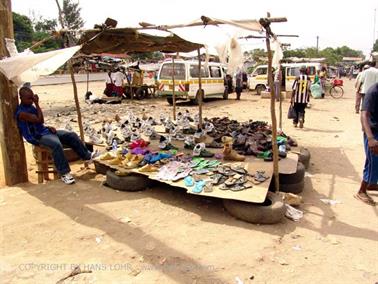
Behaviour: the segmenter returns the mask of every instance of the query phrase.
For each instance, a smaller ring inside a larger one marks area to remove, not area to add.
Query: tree
[[[84,22],[80,14],[81,8],[79,7],[79,3],[72,2],[74,1],[72,0],[63,0],[63,6],[62,11],[63,23],[65,27],[65,28],[75,30],[81,29],[84,25]]]
[[[374,44],[373,47],[373,52],[378,52],[378,39],[377,39]]]
[[[33,37],[33,28],[31,20],[26,16],[18,14],[14,12],[13,13],[13,19],[14,31],[17,49],[20,51],[22,51],[31,45]]]

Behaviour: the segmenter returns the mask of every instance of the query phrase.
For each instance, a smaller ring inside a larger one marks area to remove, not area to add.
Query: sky
[[[262,1],[250,0],[233,0],[229,1],[219,0],[192,0],[188,1],[176,0],[109,0],[105,1],[85,0],[78,0],[81,10],[81,15],[85,22],[85,28],[91,28],[96,24],[102,24],[108,16],[118,21],[118,27],[135,27],[142,21],[154,24],[183,24],[198,19],[203,15],[220,19],[230,19],[234,20],[249,19],[258,19],[265,16],[268,11],[272,17],[286,17],[288,22],[272,24],[272,31],[277,34],[285,34],[298,35],[298,38],[281,38],[281,42],[291,44],[291,49],[311,47],[316,47],[317,35],[319,39],[319,48],[336,47],[346,45],[354,49],[361,50],[368,56],[372,48],[374,40],[378,38],[378,0],[346,1],[319,0],[315,1],[281,0],[266,0]],[[55,0],[12,0],[12,11],[28,16],[34,15],[46,18],[57,18],[58,12]],[[230,36],[235,32],[231,29],[214,27],[207,29],[200,28],[185,30],[186,34],[210,44],[219,42],[225,36]],[[256,48],[265,48],[265,44],[262,39],[240,40],[243,50],[248,50]],[[257,35],[257,33],[249,32],[249,34]],[[375,13],[377,22],[374,24]]]

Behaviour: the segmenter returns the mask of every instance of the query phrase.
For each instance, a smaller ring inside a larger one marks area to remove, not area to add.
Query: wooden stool
[[[37,170],[36,172],[38,175],[38,183],[43,183],[44,180],[50,180],[49,175],[49,173],[53,173],[53,179],[57,179],[58,175],[51,156],[50,151],[48,148],[33,145],[32,150],[33,148],[33,155],[36,161],[37,166]]]
[[[38,183],[43,183],[44,180],[50,180],[49,173],[53,173],[53,179],[57,179],[58,175],[54,164],[50,150],[48,148],[41,146],[37,146],[33,145],[32,149],[33,151],[33,155],[36,161],[37,167],[38,168],[36,172],[38,175]],[[77,154],[73,149],[63,145],[64,147],[64,154],[68,162],[72,162],[80,160],[80,158]],[[89,143],[85,142],[87,149],[92,152],[93,150],[93,145]]]

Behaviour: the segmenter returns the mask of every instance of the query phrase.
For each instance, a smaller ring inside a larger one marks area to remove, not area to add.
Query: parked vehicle
[[[191,61],[177,60],[174,64],[175,94],[176,101],[191,101],[198,104],[200,94],[199,89],[199,74],[198,61]],[[224,82],[225,74],[225,70],[220,63],[209,62],[205,68],[204,61],[201,65],[201,75],[203,99],[210,98],[218,98],[228,99],[229,90],[226,90]],[[166,98],[169,104],[173,104],[173,80],[172,82],[173,66],[172,61],[169,60],[162,63],[157,77],[158,95]]]
[[[295,78],[300,74],[300,69],[303,65],[307,67],[307,72],[311,79],[314,80],[315,75],[317,71],[321,69],[321,63],[287,63],[281,65],[282,71],[282,90],[290,91],[294,82]],[[249,77],[248,84],[249,89],[257,91],[257,95],[260,95],[263,90],[267,89],[268,85],[268,65],[258,65],[254,70]]]

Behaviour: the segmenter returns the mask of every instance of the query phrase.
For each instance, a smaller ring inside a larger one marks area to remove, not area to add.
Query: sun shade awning
[[[81,52],[85,54],[102,53],[114,53],[139,52],[152,52],[156,51],[167,52],[189,52],[202,47],[202,44],[194,43],[183,39],[173,33],[166,37],[152,35],[139,32],[135,29],[127,28],[119,28],[117,29],[109,29],[101,31],[92,30],[84,33],[80,39],[80,44],[83,44]]]

